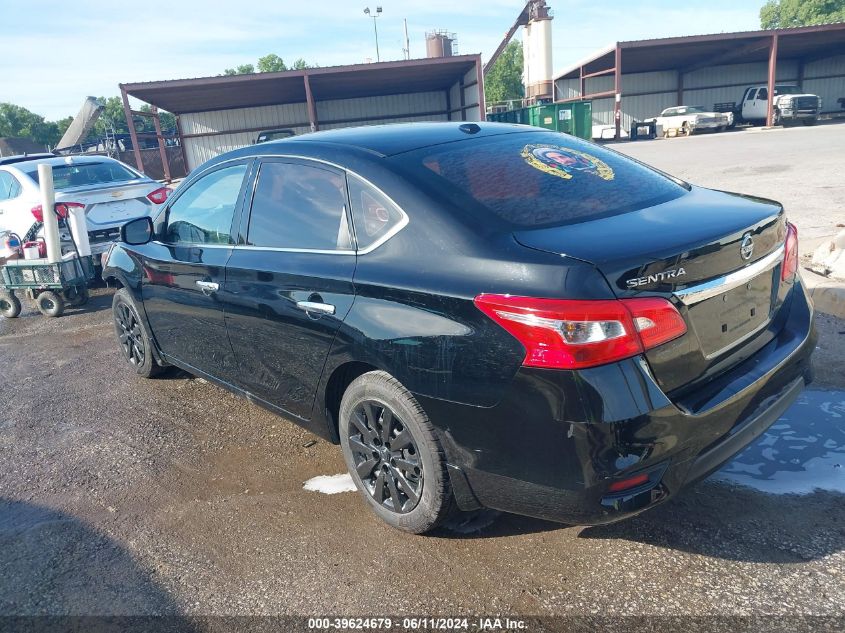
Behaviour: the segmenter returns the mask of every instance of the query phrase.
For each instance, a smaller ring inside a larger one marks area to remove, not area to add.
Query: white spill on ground
[[[845,392],[807,390],[799,398],[767,432],[714,475],[715,479],[732,482],[774,494],[808,494],[817,489],[845,493]]]
[[[317,476],[305,482],[303,488],[310,491],[320,492],[326,494],[336,494],[346,492],[353,492],[357,490],[351,476],[347,473],[328,476],[324,475]]]

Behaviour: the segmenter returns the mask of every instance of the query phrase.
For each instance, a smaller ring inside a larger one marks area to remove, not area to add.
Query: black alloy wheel
[[[364,400],[353,409],[348,432],[349,446],[352,453],[356,470],[364,486],[376,503],[393,512],[403,514],[410,512],[417,506],[422,495],[424,480],[423,466],[416,441],[410,430],[390,408],[384,404],[373,400]]]
[[[119,340],[125,358],[133,365],[137,367],[144,365],[147,351],[139,322],[133,310],[123,302],[115,306],[114,317]]]

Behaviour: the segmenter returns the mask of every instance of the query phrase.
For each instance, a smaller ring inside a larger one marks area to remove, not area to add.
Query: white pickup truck
[[[806,125],[812,125],[817,122],[822,105],[821,97],[813,94],[803,93],[799,87],[794,85],[778,84],[775,88],[773,103],[774,107],[773,124],[778,125],[801,121]],[[764,123],[767,117],[768,101],[768,85],[749,86],[745,91],[741,103],[736,106],[740,115],[739,120],[754,124]]]

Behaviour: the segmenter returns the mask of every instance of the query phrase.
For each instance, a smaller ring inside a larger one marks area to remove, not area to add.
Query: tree
[[[267,72],[280,72],[288,70],[282,58],[273,53],[271,53],[259,58],[257,64],[258,72],[262,73]]]
[[[767,0],[760,11],[761,29],[772,29],[793,27],[845,21],[845,0]]]
[[[310,64],[301,58],[298,58],[291,67],[287,66],[281,57],[274,53],[270,53],[259,58],[257,62],[257,73],[272,72],[280,72],[288,70],[300,70],[317,67],[317,64]],[[227,76],[231,76],[243,74],[251,74],[256,72],[256,67],[251,64],[246,64],[231,68],[225,69],[223,75]]]
[[[9,103],[0,103],[0,137],[28,138],[39,144],[47,146],[55,145],[61,137],[60,128],[58,122],[45,121],[44,117],[33,113],[25,108]]]
[[[125,116],[122,99],[115,96],[107,98],[101,96],[98,100],[104,104],[104,108],[99,118],[95,123],[88,137],[91,140],[102,138],[107,133],[128,134],[129,130]],[[174,115],[160,109],[159,115],[162,132],[168,133],[176,129],[176,120]],[[153,119],[149,117],[135,117],[140,124],[136,131],[146,133],[155,133],[155,128]],[[151,106],[145,104],[139,109],[143,112],[152,112]]]
[[[251,74],[255,73],[255,67],[251,64],[247,64],[243,65],[240,65],[233,69],[234,68],[224,69],[224,75],[230,76],[237,75],[247,74]]]
[[[486,75],[484,81],[485,100],[489,103],[493,103],[513,99],[521,99],[524,95],[524,89],[522,77],[523,73],[523,53],[522,44],[517,41],[512,41],[507,46]]]

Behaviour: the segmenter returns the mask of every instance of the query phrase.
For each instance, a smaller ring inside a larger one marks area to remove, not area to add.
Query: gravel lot
[[[239,615],[261,614],[442,615],[765,615],[783,625],[782,615],[845,616],[845,481],[839,460],[845,440],[845,322],[821,314],[817,319],[821,335],[816,361],[818,380],[810,397],[748,455],[665,505],[628,522],[600,528],[569,527],[505,514],[469,535],[448,528],[428,537],[411,537],[377,522],[354,492],[328,495],[302,490],[305,479],[345,472],[339,450],[282,419],[201,380],[180,373],[154,381],[138,380],[125,369],[115,346],[110,318],[111,290],[98,289],[87,309],[50,320],[30,311],[18,320],[0,322],[0,614]],[[842,170],[830,171],[831,162],[843,159],[844,126],[671,140],[627,145],[622,149],[705,185],[746,190],[784,200],[810,232],[818,209],[841,198]],[[789,485],[789,471],[804,473],[826,489],[803,494],[768,494],[754,481],[772,477]],[[797,185],[826,181],[840,193],[818,187],[811,196],[799,194]],[[788,459],[773,457],[765,442],[775,442],[779,433]],[[757,460],[768,465],[755,476]],[[705,166],[693,171],[695,155]],[[774,149],[753,149],[770,142]]]

